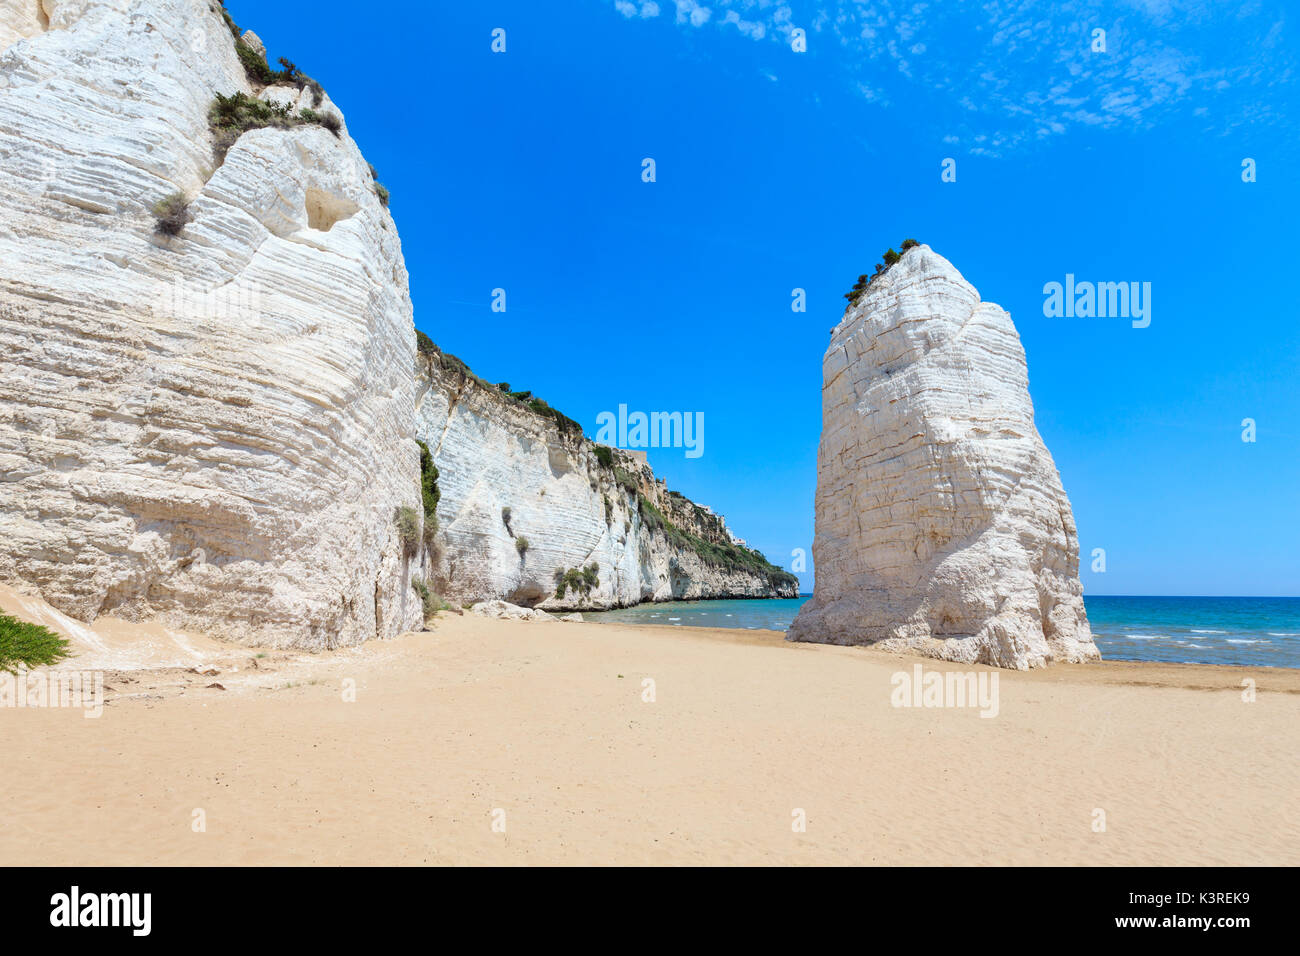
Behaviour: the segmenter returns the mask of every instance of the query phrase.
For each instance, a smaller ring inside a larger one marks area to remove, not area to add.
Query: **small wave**
[[[1191,649],[1208,649],[1208,646],[1188,643],[1181,646]]]
[[[1300,637],[1300,633],[1292,632],[1268,632],[1269,637]]]
[[[1123,636],[1123,637],[1134,640],[1171,640],[1170,636],[1164,635],[1134,634],[1128,634]]]
[[[670,621],[679,621],[682,619],[678,617],[671,617],[667,619]]]
[[[1223,634],[1228,632],[1221,630],[1202,630],[1192,629],[1190,633],[1197,634]]]
[[[1260,639],[1227,639],[1225,642],[1235,644],[1251,644],[1262,643]],[[1271,643],[1267,641],[1262,641],[1264,643]]]

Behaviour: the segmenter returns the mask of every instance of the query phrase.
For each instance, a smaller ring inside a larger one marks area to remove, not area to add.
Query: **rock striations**
[[[643,463],[617,450],[595,445],[561,418],[537,412],[469,372],[453,359],[435,354],[423,358],[416,415],[418,436],[428,445],[440,474],[439,535],[432,556],[432,585],[454,601],[491,598],[548,609],[617,607],[643,602],[728,597],[797,597],[798,581],[736,541],[721,516],[670,491]],[[582,570],[595,567],[587,580],[579,580]],[[566,573],[574,583],[560,588]]]
[[[561,452],[537,421],[523,421],[431,378],[417,353],[406,271],[395,225],[340,112],[318,85],[268,68],[251,33],[236,46],[235,28],[218,3],[201,0],[3,0],[0,17],[0,577],[84,621],[102,614],[161,621],[233,640],[324,649],[419,627],[424,609],[411,579],[436,571],[457,596],[555,604],[555,569],[603,565],[588,605],[678,594],[758,593],[765,578],[717,575],[694,561],[698,552],[646,534],[621,500],[609,522],[581,443]],[[437,448],[449,511],[443,538],[412,543],[396,519],[400,509],[420,505],[420,436]],[[519,532],[534,542],[523,558],[502,532],[499,502],[517,508]],[[209,119],[218,96],[225,105],[233,130],[213,132]]]
[[[35,15],[7,19],[0,56],[0,492],[0,577],[35,586],[54,607],[87,621],[102,613],[164,619],[230,639],[324,647],[394,634],[419,624],[420,614],[390,516],[418,475],[418,450],[413,442],[412,315],[398,236],[355,143],[315,125],[247,131],[216,169],[207,112],[217,93],[256,96],[219,8],[204,0],[44,0],[25,4]],[[155,233],[154,204],[177,192],[189,200],[190,224],[175,238]]]
[[[1082,600],[1076,527],[1054,463],[1035,427],[1024,352],[1009,314],[984,301],[947,260],[920,244],[875,280],[836,327],[824,359],[823,432],[819,454],[814,554],[817,571],[815,593],[793,623],[788,639],[840,644],[869,644],[951,660],[1021,669],[1057,662],[1098,660]]]

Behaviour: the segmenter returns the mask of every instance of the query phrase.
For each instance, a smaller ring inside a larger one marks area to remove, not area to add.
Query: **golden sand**
[[[0,864],[1300,864],[1296,728],[1300,725],[1300,672],[1284,670],[1128,663],[1064,666],[1026,673],[998,671],[998,716],[984,719],[975,708],[894,707],[894,674],[968,669],[857,648],[788,644],[779,633],[598,624],[506,622],[444,614],[433,631],[317,656],[206,644],[198,666],[109,671],[102,718],[67,709],[0,709],[0,747],[5,813],[0,816]],[[103,626],[101,657],[131,645],[130,624]],[[1255,680],[1257,699],[1243,701],[1244,678]]]

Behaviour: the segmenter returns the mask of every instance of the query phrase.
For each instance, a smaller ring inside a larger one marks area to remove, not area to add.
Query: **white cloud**
[[[710,19],[711,9],[702,6],[695,0],[675,0],[676,8],[676,23],[683,23],[688,22],[693,26],[697,27],[701,26]]]
[[[766,32],[766,26],[761,22],[742,19],[736,11],[728,10],[720,23],[725,24],[734,24],[741,33],[756,40],[764,38]]]
[[[859,92],[867,102],[878,103],[882,105],[887,104],[887,99],[881,90],[874,88],[866,83],[860,81],[856,84]]]
[[[635,3],[625,0],[614,0],[614,6],[626,19],[638,16],[643,19],[652,18],[658,16],[660,12],[659,4],[651,0],[645,0],[638,9]]]
[[[772,0],[709,0],[709,8],[694,0],[675,0],[677,23],[698,28],[710,21],[757,41],[773,41],[787,47],[795,25],[809,29],[809,52],[829,74],[838,67],[846,84],[878,107],[902,99],[933,99],[926,112],[936,124],[957,128],[961,141],[988,155],[1081,127],[1148,129],[1172,118],[1205,115],[1207,103],[1222,134],[1250,123],[1287,123],[1300,68],[1295,45],[1286,41],[1288,23],[1276,16],[1260,24],[1263,10],[1202,0],[1058,0],[1049,6],[1036,0],[983,0],[982,4],[915,0],[810,0],[809,6]],[[1106,30],[1106,53],[1092,52],[1092,31]],[[616,0],[616,7],[627,17],[630,0]]]

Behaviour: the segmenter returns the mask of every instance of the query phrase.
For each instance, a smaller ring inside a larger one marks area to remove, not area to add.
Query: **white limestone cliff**
[[[247,131],[217,169],[206,115],[216,94],[254,94],[218,6],[205,0],[2,0],[0,15],[0,578],[38,592],[57,609],[85,621],[110,612],[120,617],[156,617],[229,639],[319,648],[347,644],[419,626],[421,611],[392,519],[395,507],[412,501],[420,467],[413,436],[414,356],[411,307],[397,233],[354,141],[315,125]],[[152,205],[178,190],[190,199],[191,221],[176,238],[156,235]],[[262,94],[269,99],[298,94],[290,87]]]
[[[440,593],[457,601],[499,599],[549,610],[608,608],[653,601],[738,597],[797,597],[798,579],[768,564],[733,538],[722,517],[667,490],[646,465],[612,448],[600,452],[595,444],[456,367],[433,357],[423,358],[417,407],[417,433],[430,449],[440,473],[439,536],[431,576]],[[567,589],[564,598],[557,597],[557,573],[585,568],[597,564],[599,583],[586,594]],[[601,464],[600,454],[609,455],[610,465]],[[520,538],[528,543],[521,554]]]
[[[956,661],[1022,669],[1050,663],[1099,660],[1082,601],[1076,525],[1056,467],[1035,426],[1024,351],[1008,312],[986,302],[945,258],[920,244],[873,282],[835,329],[824,359],[823,431],[819,453],[814,552],[816,592],[794,621],[787,639],[839,644],[868,644]]]
[[[424,609],[411,581],[429,575],[447,596],[556,606],[554,572],[601,562],[600,585],[572,606],[588,607],[665,597],[773,593],[764,574],[722,570],[684,535],[645,531],[636,502],[616,493],[610,522],[602,504],[612,477],[594,472],[588,443],[561,445],[553,424],[432,376],[418,352],[399,236],[336,104],[292,83],[263,88],[248,79],[220,4],[199,0],[0,0],[0,580],[76,619],[148,619],[230,640],[318,649],[386,637],[421,626]],[[338,136],[317,124],[245,131],[219,162],[207,117],[215,96],[236,92],[340,118]],[[401,542],[394,512],[420,504],[419,436],[427,437],[442,469],[444,529],[433,552]],[[154,204],[176,192],[188,199],[191,221],[174,237],[155,233]],[[637,473],[643,494],[685,522],[693,514],[646,477]],[[522,560],[499,515],[509,503],[533,545]]]

